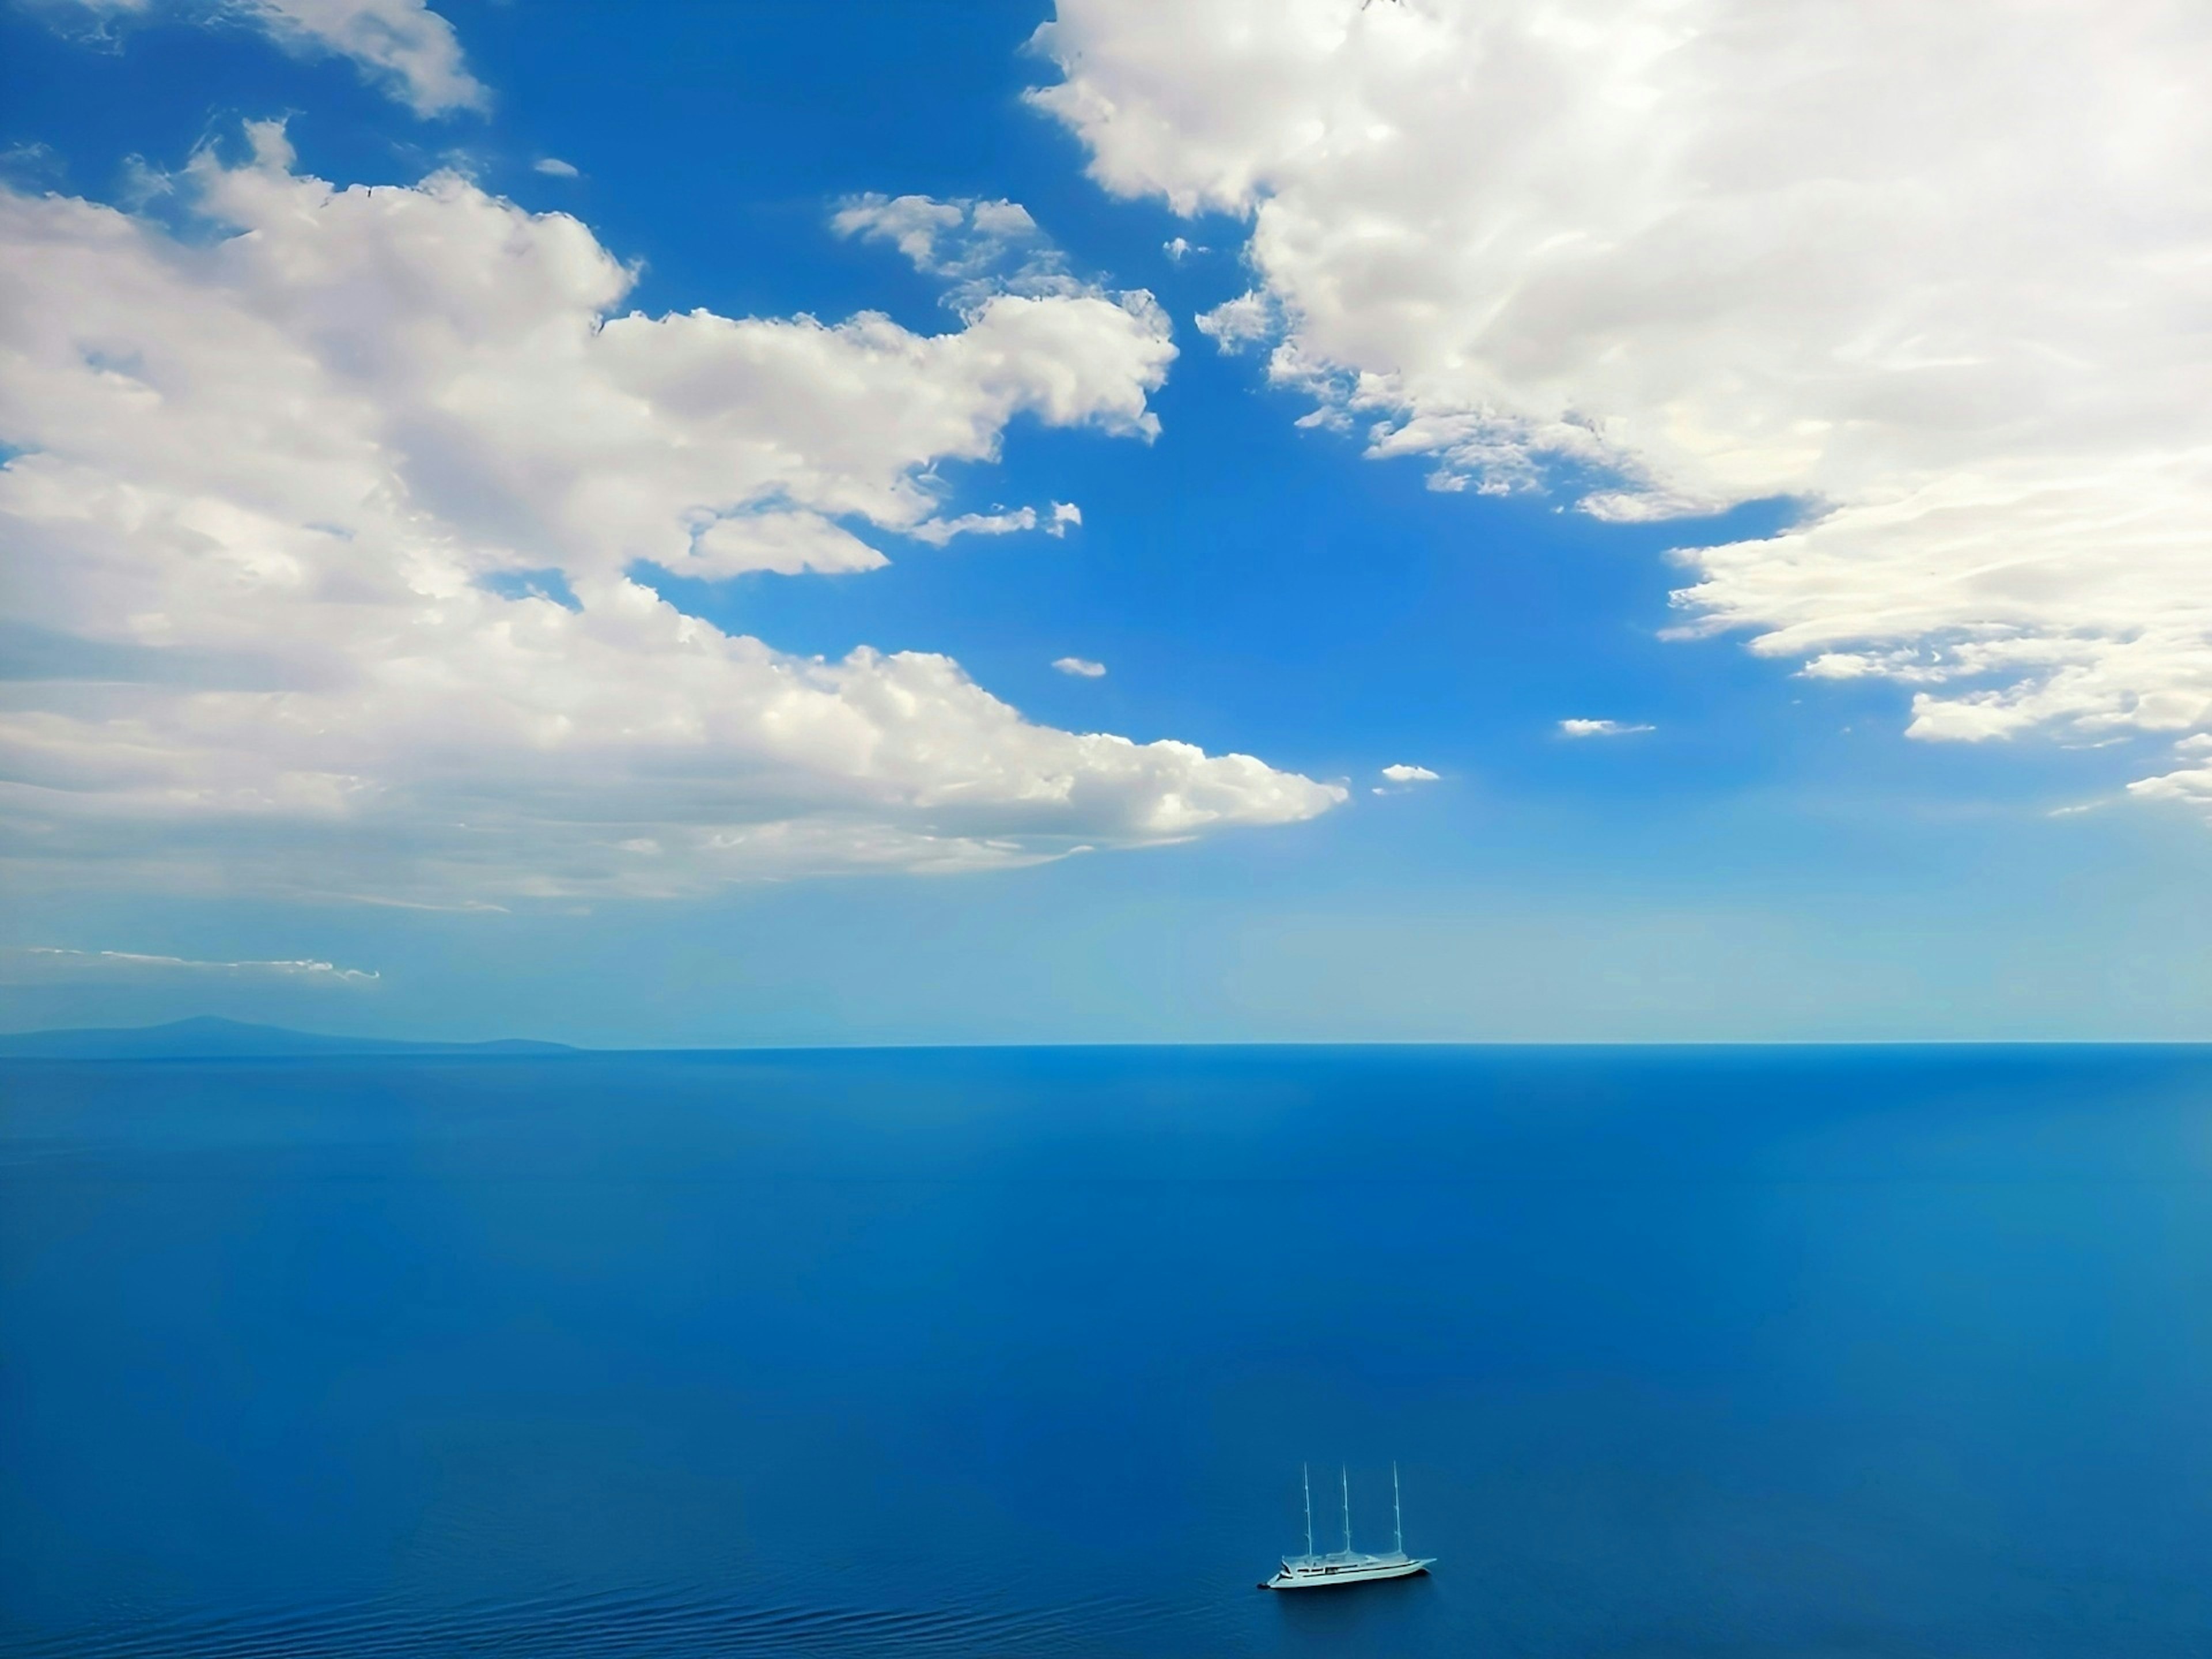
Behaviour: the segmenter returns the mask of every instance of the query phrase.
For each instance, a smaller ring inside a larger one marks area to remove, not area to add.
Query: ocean
[[[1003,1049],[0,1064],[0,1649],[16,1656],[719,1655],[2138,1656],[2212,1655],[2212,1052],[2180,1048],[1408,1048]],[[1438,1561],[1426,1578],[1301,1596],[1255,1587],[1303,1538],[1300,1466],[1312,1466],[1320,1547],[1338,1542],[1340,1470],[1349,1474],[1355,1544],[1389,1547],[1392,1462],[1401,1471],[1407,1547]]]

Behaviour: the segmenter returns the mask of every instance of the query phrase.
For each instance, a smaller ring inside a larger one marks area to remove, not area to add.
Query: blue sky
[[[0,140],[27,201],[58,198],[135,213],[198,306],[216,295],[246,319],[289,315],[263,270],[250,280],[189,261],[241,227],[205,205],[210,189],[406,189],[443,167],[519,222],[573,215],[635,285],[604,309],[838,324],[880,313],[906,342],[979,327],[976,296],[915,268],[888,240],[838,234],[839,208],[868,195],[1019,204],[1056,251],[1042,289],[994,271],[993,293],[1102,329],[1100,349],[1176,349],[1156,370],[1099,368],[1094,401],[1058,424],[1034,402],[993,422],[980,456],[887,447],[852,477],[811,450],[786,476],[809,482],[733,488],[698,510],[825,514],[889,563],[841,572],[665,566],[539,545],[514,514],[472,520],[465,480],[431,479],[434,445],[393,475],[438,506],[437,547],[474,533],[488,598],[629,582],[731,639],[842,663],[858,647],[955,659],[1042,743],[1061,732],[1195,745],[1292,782],[1117,782],[1111,809],[1045,822],[1012,785],[971,809],[951,872],[934,736],[901,762],[896,799],[779,753],[763,787],[809,838],[792,862],[700,866],[645,888],[538,828],[459,864],[416,866],[458,814],[496,817],[501,792],[568,799],[631,788],[605,747],[487,762],[468,808],[431,803],[409,749],[435,726],[356,732],[386,772],[330,805],[264,781],[252,806],[183,804],[195,768],[246,776],[279,739],[276,704],[136,703],[70,690],[117,673],[94,649],[282,653],[288,614],[249,596],[194,635],[145,632],[135,580],[180,616],[198,556],[42,609],[41,576],[106,557],[52,529],[54,510],[15,540],[3,640],[15,662],[2,1024],[132,1024],[203,1012],[328,1030],[635,1043],[2206,1036],[2206,833],[2191,763],[2169,757],[2201,722],[2201,632],[2142,652],[2170,614],[2194,617],[2202,595],[2187,559],[2142,556],[2120,585],[2108,541],[2058,549],[2040,568],[2084,573],[2075,588],[1975,593],[1924,576],[1948,543],[1887,545],[1897,502],[2045,465],[2117,479],[2158,454],[2106,421],[2053,414],[2036,440],[1879,411],[1972,400],[1893,361],[1850,391],[1853,431],[1808,460],[1771,435],[1828,418],[1728,388],[1806,384],[1800,336],[1860,338],[1844,302],[1742,323],[1764,300],[1694,328],[1656,306],[1612,349],[1522,363],[1521,348],[1407,321],[1395,283],[1428,295],[1421,319],[1478,306],[1436,272],[1460,270],[1437,223],[1516,222],[1484,194],[1483,155],[1438,140],[1436,212],[1288,151],[1231,43],[1162,55],[1102,3],[1071,9],[1056,46],[1042,5],[437,8],[484,107],[420,112],[423,84],[279,27],[284,9],[21,6],[0,15]],[[1342,88],[1449,68],[1455,39],[1364,41],[1325,6],[1313,50],[1267,86],[1291,114],[1310,81],[1326,130]],[[136,485],[142,452],[41,414],[27,369],[1,436],[11,471],[76,460]],[[116,330],[204,327],[52,289],[52,338],[160,386],[159,345],[100,346]],[[374,206],[332,289],[347,313],[288,350],[403,313],[416,275],[377,287]],[[1061,535],[969,533],[932,544],[929,524],[1071,502],[1082,520]],[[124,763],[102,745],[129,723],[177,767],[161,790],[100,782]],[[1231,353],[1196,320],[1249,290],[1271,334]],[[1159,158],[1142,138],[1149,106],[1229,112]],[[260,512],[277,484],[160,476],[182,499],[235,498]],[[1867,187],[1952,188],[1943,149],[1905,158]],[[1025,90],[1079,83],[1113,98],[1114,120],[1039,105]],[[1595,290],[1603,269],[1510,273],[1513,294]],[[1371,221],[1383,274],[1331,241],[1329,228]],[[246,123],[281,120],[291,155],[250,160]],[[742,745],[684,763],[754,777],[764,763]],[[1159,817],[1159,800],[1217,790],[1194,827]],[[1973,503],[2000,542],[2023,533],[1992,491]],[[1751,549],[1717,576],[1673,550]],[[498,261],[437,270],[457,284],[504,281]],[[1718,597],[1701,611],[1668,596],[1706,573]],[[325,722],[352,720],[372,696],[339,687]],[[394,416],[381,441],[397,453],[428,416]],[[1624,350],[1659,364],[1643,380],[1605,369]],[[2175,486],[2184,555],[2200,502]],[[1567,720],[1650,728],[1574,738]]]

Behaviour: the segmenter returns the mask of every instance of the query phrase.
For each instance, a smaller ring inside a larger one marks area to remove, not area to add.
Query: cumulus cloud
[[[1102,663],[1076,656],[1065,656],[1054,660],[1051,665],[1060,673],[1079,678],[1097,678],[1104,677],[1108,672],[1106,666]]]
[[[203,961],[163,955],[33,946],[0,950],[0,958],[15,969],[14,979],[77,978],[90,975],[179,975],[282,979],[337,986],[360,986],[375,983],[380,975],[374,971],[339,967],[329,962],[307,959],[276,960]]]
[[[1566,718],[1558,721],[1558,729],[1561,735],[1574,738],[1607,738],[1649,732],[1656,729],[1650,724],[1626,723],[1609,719]]]
[[[1212,251],[1206,247],[1194,244],[1183,236],[1178,235],[1170,239],[1163,244],[1163,252],[1173,262],[1179,263],[1187,258],[1205,254]]]
[[[873,313],[842,322],[623,311],[634,274],[570,216],[531,214],[448,173],[410,186],[342,189],[295,173],[281,127],[258,125],[248,163],[200,154],[182,174],[182,234],[85,199],[0,191],[0,245],[12,289],[0,327],[0,508],[15,578],[0,593],[0,617],[40,665],[0,708],[0,848],[32,877],[335,893],[383,902],[474,907],[513,895],[692,892],[730,878],[811,871],[972,868],[1311,817],[1343,793],[1243,756],[1035,726],[938,654],[859,649],[839,659],[791,656],[680,611],[649,585],[653,568],[710,580],[751,570],[860,572],[884,562],[873,543],[943,520],[933,467],[993,459],[1012,421],[1143,435],[1174,346],[1148,297],[995,294],[947,333],[920,335]]]
[[[574,179],[580,176],[580,170],[573,164],[559,158],[548,156],[541,158],[533,164],[533,171],[544,175],[565,179]]]
[[[1274,307],[1265,294],[1249,291],[1199,314],[1194,320],[1200,331],[1215,342],[1217,348],[1225,354],[1234,354],[1269,339],[1277,332],[1279,325]]]
[[[254,23],[282,44],[300,52],[335,53],[352,59],[368,78],[424,118],[489,108],[489,93],[467,70],[462,50],[450,21],[419,0],[76,0],[77,9],[104,20],[170,16],[207,23],[238,17]]]
[[[1587,512],[1618,522],[1710,512],[1756,498],[1795,497],[1802,515],[1782,533],[1683,553],[1685,631],[1747,630],[1756,652],[1803,660],[1815,675],[1876,677],[1912,688],[1914,737],[1969,740],[2021,734],[2190,733],[2212,716],[2212,13],[2181,0],[2051,0],[2027,14],[1998,0],[1832,6],[1807,0],[1458,0],[1363,8],[1339,0],[1242,0],[1169,10],[1129,0],[1066,0],[1037,39],[1065,77],[1031,97],[1090,146],[1091,175],[1114,193],[1243,216],[1256,288],[1200,322],[1223,346],[1267,342],[1273,379],[1311,394],[1321,418],[1365,425],[1371,455],[1425,457],[1440,489],[1571,489]],[[2193,761],[2141,793],[2211,796]]]

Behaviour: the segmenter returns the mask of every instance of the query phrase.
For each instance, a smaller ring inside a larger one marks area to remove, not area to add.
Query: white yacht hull
[[[1328,1588],[1407,1577],[1425,1573],[1436,1559],[1412,1559],[1401,1557],[1358,1559],[1334,1561],[1323,1558],[1310,1566],[1302,1564],[1295,1567],[1286,1563],[1274,1576],[1261,1583],[1260,1588],[1283,1590]]]
[[[1353,1549],[1348,1471],[1340,1470],[1344,1548],[1324,1554],[1314,1549],[1310,1472],[1302,1468],[1302,1486],[1304,1494],[1306,1553],[1282,1556],[1278,1571],[1258,1587],[1273,1590],[1297,1590],[1339,1587],[1402,1578],[1425,1574],[1435,1558],[1412,1559],[1403,1552],[1402,1510],[1400,1504],[1397,1465],[1392,1464],[1394,1548],[1388,1553],[1364,1553]]]

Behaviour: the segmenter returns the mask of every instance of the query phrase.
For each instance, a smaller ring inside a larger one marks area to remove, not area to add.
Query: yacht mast
[[[1402,1510],[1397,1464],[1393,1462],[1394,1516],[1394,1548],[1399,1555],[1403,1555],[1402,1537]]]
[[[1314,1547],[1310,1493],[1310,1466],[1302,1464],[1302,1480],[1304,1489],[1304,1498],[1307,1556],[1310,1558],[1315,1554]]]
[[[1348,1467],[1340,1466],[1340,1479],[1342,1482],[1345,1552],[1348,1556],[1352,1552],[1352,1537],[1350,1525],[1348,1487]]]

